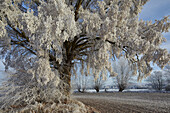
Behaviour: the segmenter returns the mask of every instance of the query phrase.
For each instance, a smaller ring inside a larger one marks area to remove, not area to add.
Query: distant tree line
[[[97,79],[95,79],[95,76],[89,76],[78,74],[78,71],[81,71],[79,70],[77,70],[77,76],[72,77],[72,86],[75,90],[76,88],[78,92],[85,92],[86,89],[94,89],[97,91],[95,92],[100,92],[100,89],[105,89],[105,92],[107,92],[107,89],[112,88],[116,86],[119,91],[120,92],[121,92],[127,88],[134,87],[132,88],[139,89],[144,89],[142,88],[153,89],[159,91],[163,91],[161,90],[165,89],[165,91],[170,91],[170,65],[164,66],[166,67],[162,70],[155,70],[150,76],[145,79],[145,86],[138,86],[133,84],[133,77],[134,75],[131,70],[131,67],[128,62],[125,58],[121,57],[117,62],[113,62],[112,68],[116,73],[117,75],[114,77],[113,78],[111,74],[110,77],[112,77],[114,84],[114,86],[109,86],[104,83],[107,83],[107,80],[105,81],[101,73],[99,74]],[[134,85],[131,85],[132,84]]]

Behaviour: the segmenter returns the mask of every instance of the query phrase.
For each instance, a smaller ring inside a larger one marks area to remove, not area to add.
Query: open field
[[[102,113],[170,113],[170,93],[135,93],[131,92],[121,93],[116,92],[112,93],[75,93],[71,96],[74,98],[80,101],[89,106],[91,106],[98,110]]]

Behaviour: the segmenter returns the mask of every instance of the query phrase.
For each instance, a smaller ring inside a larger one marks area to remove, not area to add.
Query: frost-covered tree
[[[97,94],[100,90],[100,87],[101,89],[104,84],[105,77],[104,79],[102,75],[103,71],[100,71],[102,72],[98,75],[97,79],[94,75],[94,81],[93,88],[96,90]],[[106,74],[106,73],[105,72],[105,74]]]
[[[164,89],[163,88],[164,83],[165,85],[165,81],[163,76],[163,72],[161,71],[154,71],[151,75],[151,77],[150,75],[147,81],[149,81],[151,84],[153,89],[160,90]]]
[[[77,88],[79,92],[85,92],[85,91],[87,87],[87,76],[83,75],[79,76],[79,78],[77,80]]]
[[[72,72],[72,75],[74,79],[72,80],[72,84],[74,84],[74,85],[79,92],[84,92],[86,88],[87,82],[87,74],[84,69],[85,67],[84,68],[85,62],[81,61],[81,64],[74,65],[74,67],[71,72]]]
[[[166,80],[168,85],[169,84],[170,86],[170,65],[166,65],[164,71],[166,75]]]
[[[166,78],[166,83],[165,90],[170,91],[170,65],[166,65],[164,71],[166,76],[165,80]]]
[[[82,69],[81,65],[75,65],[78,66],[74,68],[77,70],[73,70],[72,73],[72,79],[71,83],[74,87],[73,91],[75,89],[79,90],[77,91],[79,92],[84,92],[88,86],[88,83],[91,81],[87,79],[89,79],[87,75],[85,75],[83,70]]]
[[[77,63],[84,64],[83,62],[86,62],[85,69],[88,75],[93,72],[97,77],[101,70],[108,70],[111,74],[112,72],[109,59],[118,57],[121,55],[125,56],[132,63],[133,67],[134,73],[139,72],[138,78],[142,80],[143,75],[149,75],[152,69],[150,65],[151,62],[156,63],[159,67],[163,68],[165,64],[169,61],[170,56],[166,50],[159,47],[160,44],[166,40],[161,33],[168,32],[170,25],[168,17],[164,17],[163,19],[155,21],[155,22],[139,20],[138,15],[141,11],[142,7],[148,0],[0,0],[0,39],[1,55],[5,60],[5,66],[7,70],[9,66],[17,70],[5,85],[8,86],[6,91],[11,91],[16,93],[8,93],[5,100],[10,102],[5,106],[22,102],[27,102],[24,106],[42,102],[47,102],[48,98],[46,97],[57,98],[50,100],[59,100],[61,94],[69,98],[71,71]],[[16,92],[22,89],[27,91],[21,91],[25,94],[19,93],[21,95],[19,99],[15,95],[19,95]],[[47,93],[53,91],[59,92],[61,93]],[[45,95],[43,96],[35,96],[38,95]],[[57,90],[52,90],[51,88],[55,89]],[[56,104],[59,101],[55,101]],[[51,94],[56,94],[52,96]]]
[[[133,76],[130,65],[126,59],[122,57],[121,57],[118,62],[115,62],[114,65],[114,70],[117,74],[116,78],[114,79],[116,79],[117,87],[119,88],[119,92],[121,92],[128,87],[130,80],[132,80],[132,76]]]

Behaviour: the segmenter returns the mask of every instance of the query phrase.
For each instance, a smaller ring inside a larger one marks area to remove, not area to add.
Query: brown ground
[[[76,93],[71,96],[74,98],[75,98],[80,101],[89,106],[91,106],[98,110],[102,113],[170,113],[170,93],[133,93],[127,92],[129,93]]]

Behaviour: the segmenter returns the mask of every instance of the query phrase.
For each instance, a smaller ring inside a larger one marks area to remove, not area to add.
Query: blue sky
[[[163,17],[169,15],[170,15],[170,0],[150,0],[143,8],[143,9],[139,16],[139,19],[148,20],[156,21],[155,20],[155,19],[159,20]],[[164,33],[164,35],[167,39],[167,42],[162,44],[161,47],[168,49],[170,52],[170,32],[166,33]],[[3,70],[4,72],[4,67],[1,61],[0,62],[0,79],[3,78],[4,73]],[[158,66],[154,66],[154,70],[155,68],[156,70],[160,68],[156,67]]]
[[[154,21],[155,19],[159,19],[158,20],[165,16],[170,15],[170,0],[149,0],[151,1],[147,2],[143,8],[142,13],[141,11],[140,18],[142,18],[144,20],[152,20]]]

